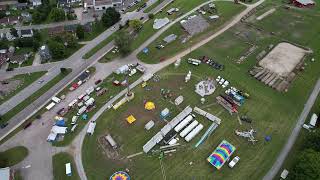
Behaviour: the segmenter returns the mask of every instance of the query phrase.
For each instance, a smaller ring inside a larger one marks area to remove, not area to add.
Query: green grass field
[[[307,65],[304,72],[299,73],[287,93],[280,93],[268,87],[251,77],[248,72],[256,63],[255,56],[271,44],[276,44],[285,40],[293,41],[316,50],[319,46],[316,33],[320,30],[308,10],[302,11],[293,10],[288,12],[282,8],[279,13],[275,13],[260,22],[264,29],[273,29],[277,35],[272,37],[268,31],[260,32],[252,28],[242,25],[238,25],[187,56],[195,58],[206,55],[225,65],[225,71],[217,71],[202,63],[199,67],[190,65],[183,61],[179,68],[168,67],[160,72],[161,80],[157,83],[150,81],[148,86],[153,90],[147,91],[139,87],[134,89],[136,95],[134,100],[126,104],[116,111],[110,110],[104,113],[97,122],[97,127],[93,136],[85,138],[82,156],[86,173],[89,179],[107,179],[114,171],[129,169],[132,179],[163,179],[158,154],[143,154],[128,160],[126,156],[142,151],[142,146],[157,132],[166,124],[159,119],[159,112],[166,107],[170,108],[172,118],[183,108],[187,105],[198,106],[216,115],[222,119],[222,123],[208,139],[198,149],[194,148],[195,144],[210,125],[208,121],[197,115],[196,119],[206,127],[188,144],[182,139],[178,142],[184,145],[171,155],[165,156],[163,160],[164,168],[167,179],[261,179],[272,165],[286,141],[294,126],[307,98],[320,74],[318,69],[320,62],[316,61],[311,64],[309,56],[305,61]],[[214,98],[224,90],[219,86],[214,94],[206,98],[206,104],[200,104],[200,97],[194,93],[194,84],[200,80],[210,76],[216,78],[219,74],[230,81],[231,85],[249,93],[250,97],[239,110],[241,115],[246,114],[254,120],[252,124],[239,124],[237,117],[229,115],[225,110],[215,103]],[[205,160],[223,139],[227,140],[237,148],[235,155],[240,156],[241,160],[234,169],[223,167],[219,172]],[[99,143],[99,139],[108,133],[111,134],[120,147],[117,151],[120,155],[108,158],[107,154],[113,151],[110,147],[105,148]],[[175,97],[181,95],[185,97],[184,103],[178,108],[160,96],[160,88],[170,88]],[[285,18],[295,22],[293,17],[307,18],[302,24],[296,23],[291,27],[299,36],[288,35],[285,22],[276,26],[270,22]],[[245,130],[252,127],[257,131],[256,137],[259,141],[254,145],[242,138],[234,134],[235,129]],[[240,65],[234,62],[248,50],[249,46],[248,41],[260,47]],[[156,110],[152,112],[145,111],[142,104],[146,99],[156,103]],[[128,125],[124,119],[132,113],[137,119],[136,124]],[[144,126],[150,120],[157,122],[154,128],[148,132],[144,130]],[[189,70],[193,72],[190,82],[184,83],[184,77]],[[249,34],[248,38],[235,35],[239,32]],[[270,135],[273,139],[269,142],[263,141],[266,135]],[[316,51],[312,56],[317,60],[320,54]]]
[[[21,75],[17,75],[12,78],[9,79],[9,81],[14,80],[20,80],[22,82],[20,86],[18,88],[2,98],[0,98],[0,104],[4,103],[4,102],[12,97],[29,85],[34,82],[38,79],[47,72],[33,72],[35,73],[30,73],[30,75],[23,74]]]
[[[43,94],[47,91],[53,86],[61,80],[68,74],[71,72],[71,69],[68,69],[67,73],[61,73],[54,78],[42,87],[41,88],[26,99],[2,116],[0,123],[6,122],[8,121],[19,112],[29,105],[31,104],[29,103],[34,101]]]
[[[6,150],[8,151],[0,152],[0,164],[1,168],[6,167],[10,167],[15,165],[22,161],[24,158],[28,156],[28,149],[26,147],[20,146],[18,146],[13,148]]]
[[[80,180],[80,178],[77,172],[76,166],[73,158],[70,154],[66,153],[59,153],[54,155],[52,160],[53,166],[53,171],[54,179],[57,180],[63,180],[67,179],[74,180]],[[69,176],[66,175],[65,166],[66,163],[71,163],[71,170],[72,174],[73,175]]]
[[[148,46],[149,50],[149,54],[145,54],[141,52],[138,54],[138,58],[142,61],[146,63],[152,64],[159,63],[161,59],[167,59],[179,52],[190,47],[194,43],[198,42],[212,34],[219,29],[222,25],[228,21],[234,16],[246,8],[241,5],[237,5],[231,2],[215,2],[217,9],[217,13],[220,17],[220,19],[214,22],[210,22],[209,28],[203,32],[195,35],[191,38],[185,43],[181,43],[182,39],[186,34],[179,23],[176,24],[171,27],[152,43]],[[171,34],[174,34],[178,36],[177,40],[174,41],[167,45],[162,49],[158,49],[155,47],[159,44],[163,44],[162,39]]]

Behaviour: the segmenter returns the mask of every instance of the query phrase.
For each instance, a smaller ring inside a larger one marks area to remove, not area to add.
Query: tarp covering
[[[131,124],[136,121],[136,118],[132,115],[130,115],[130,116],[126,118],[127,122],[130,124]]]
[[[155,104],[154,103],[149,101],[150,102],[146,102],[145,107],[146,110],[151,110],[155,109]]]

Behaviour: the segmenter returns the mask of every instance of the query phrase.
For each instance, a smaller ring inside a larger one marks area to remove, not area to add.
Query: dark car
[[[101,83],[103,81],[100,79],[96,81],[95,80],[95,85],[97,85]]]
[[[7,71],[13,71],[15,69],[10,67],[5,70]]]
[[[8,125],[7,121],[6,123],[2,123],[0,126],[1,129],[3,129]]]
[[[32,122],[27,123],[24,127],[24,129],[26,129],[31,126]]]

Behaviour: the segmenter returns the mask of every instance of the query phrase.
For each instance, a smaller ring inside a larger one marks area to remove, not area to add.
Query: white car
[[[225,81],[223,85],[221,86],[224,88],[225,88],[229,85],[229,81]]]
[[[224,83],[225,79],[223,77],[219,82],[220,86],[221,85]]]
[[[240,159],[240,157],[236,156],[236,158],[235,156],[231,162],[230,162],[228,166],[231,168],[232,168],[237,164]]]
[[[219,75],[216,79],[217,82],[219,82],[221,78]]]
[[[79,116],[73,116],[72,119],[71,125],[75,125],[77,121],[78,117]]]

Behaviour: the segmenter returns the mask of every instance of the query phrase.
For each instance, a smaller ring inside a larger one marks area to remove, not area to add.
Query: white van
[[[56,103],[60,103],[61,101],[62,100],[58,98],[54,96],[53,98],[52,96],[52,101]]]
[[[228,166],[231,168],[232,168],[237,164],[240,159],[240,157],[236,156],[236,158],[235,156],[231,162],[230,162]]]
[[[79,116],[73,116],[72,119],[71,125],[72,125],[76,124],[78,117]]]
[[[85,112],[87,108],[88,107],[85,106],[81,107],[78,111],[77,115],[79,116]]]
[[[89,95],[93,92],[94,92],[94,87],[92,86],[86,90],[86,94]]]

